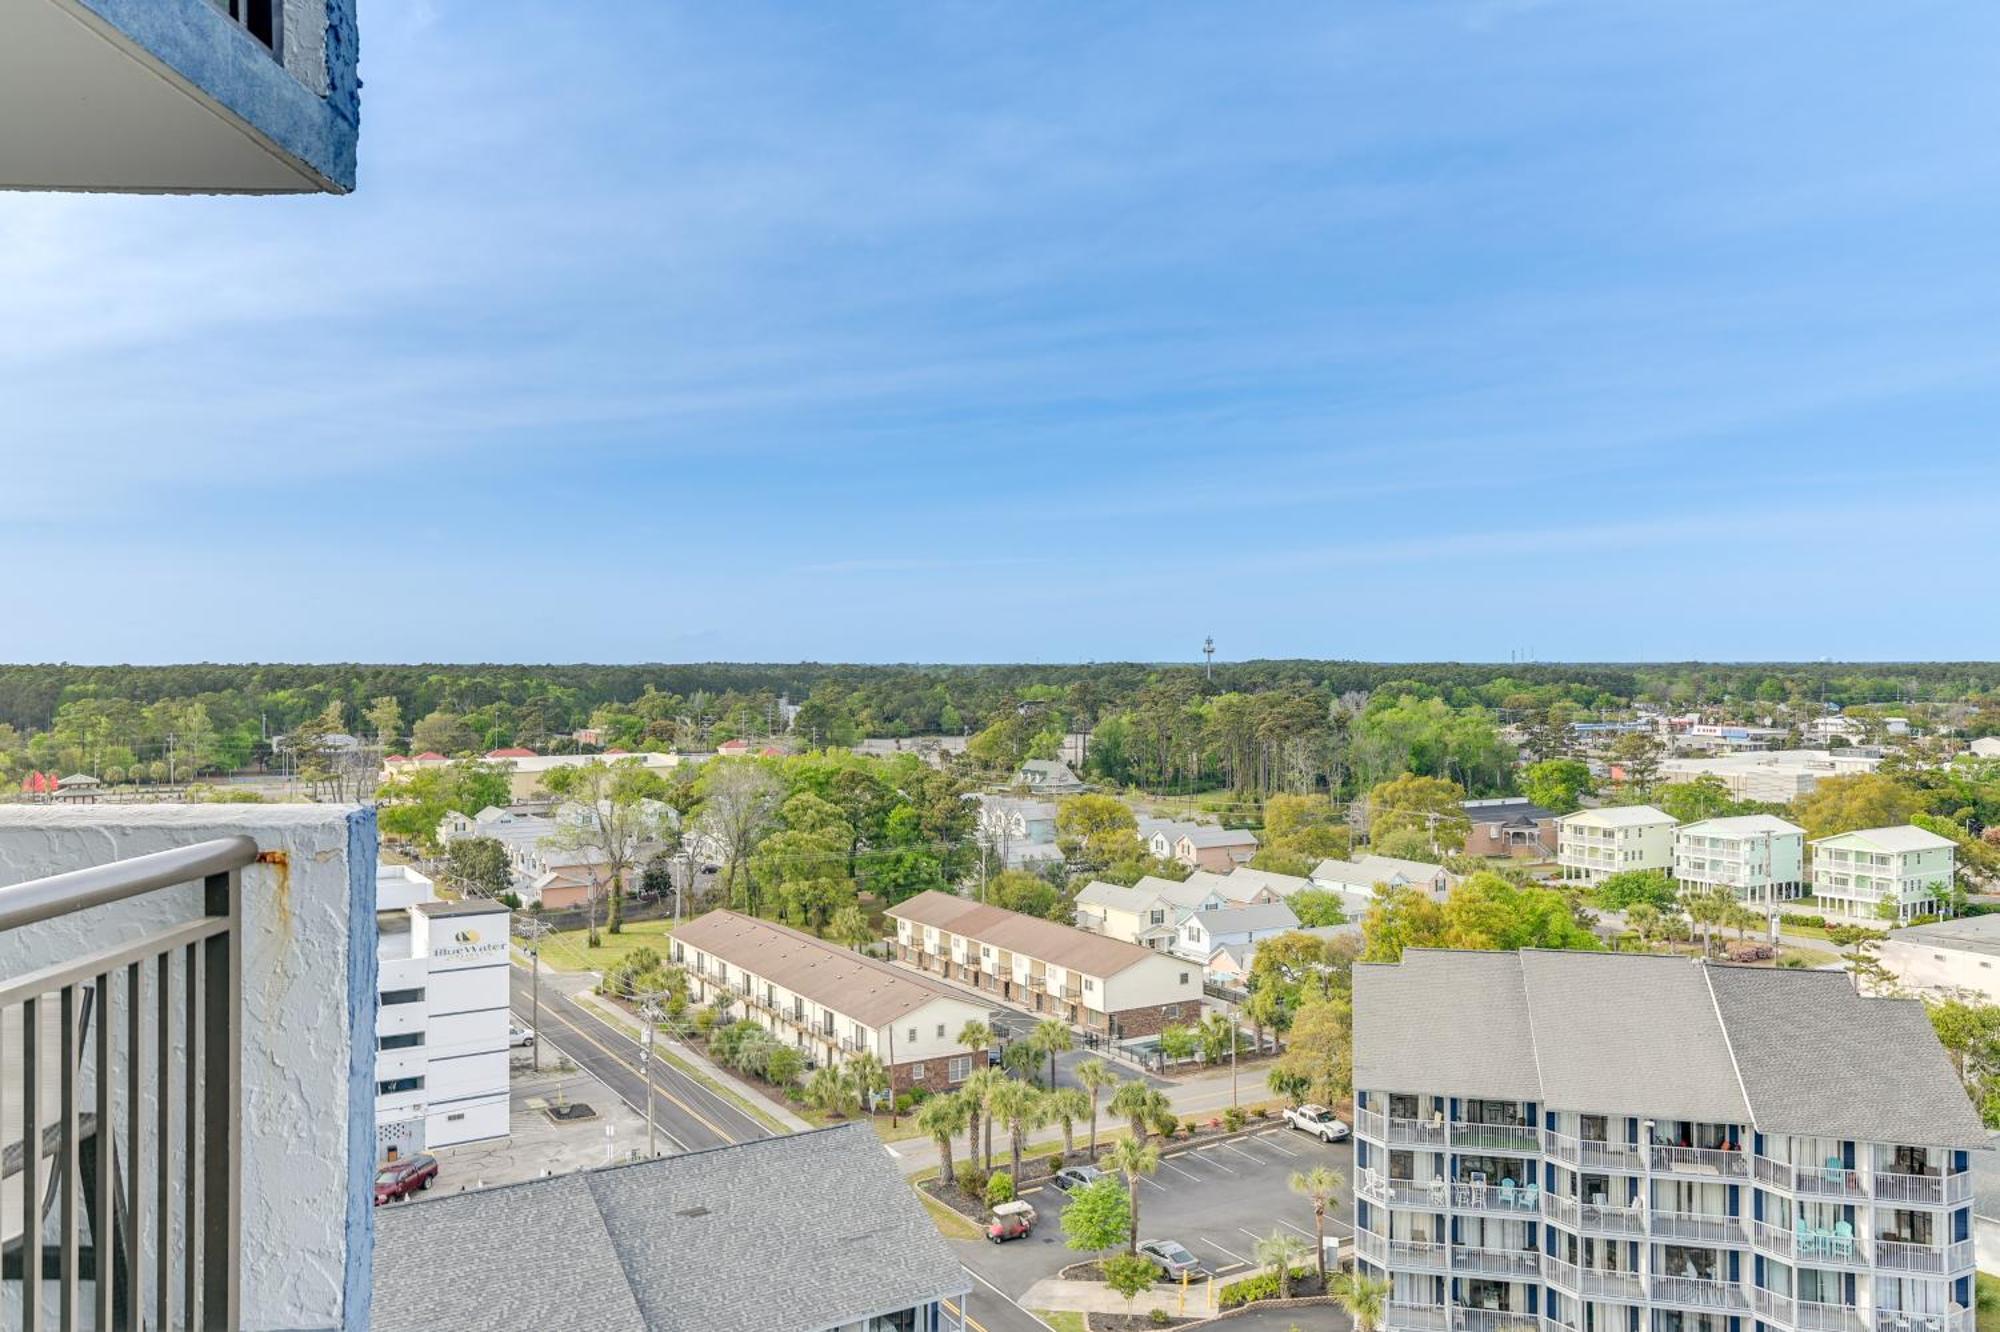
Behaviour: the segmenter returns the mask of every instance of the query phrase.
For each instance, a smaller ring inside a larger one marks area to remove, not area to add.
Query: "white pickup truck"
[[[1317,1137],[1327,1144],[1347,1139],[1351,1133],[1350,1127],[1325,1107],[1314,1104],[1306,1104],[1285,1110],[1282,1117],[1290,1127]]]

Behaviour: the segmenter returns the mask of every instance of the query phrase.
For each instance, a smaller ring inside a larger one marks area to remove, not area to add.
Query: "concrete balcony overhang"
[[[222,0],[0,0],[0,188],[133,193],[344,193],[353,187],[358,116],[354,0],[269,0],[277,30],[270,46],[228,13]]]

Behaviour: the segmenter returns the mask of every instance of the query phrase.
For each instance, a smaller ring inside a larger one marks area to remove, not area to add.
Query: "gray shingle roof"
[[[856,1124],[381,1209],[377,1214],[372,1319],[376,1332],[535,1332],[554,1327],[590,1327],[595,1332],[814,1332],[970,1290],[971,1281],[867,1126]]]
[[[1984,1146],[1987,1135],[1937,1040],[1920,1000],[1863,998],[1855,993],[1846,975],[1835,972],[1786,972],[1744,967],[1714,967],[1708,975],[1761,1130],[1817,1134],[1865,1140],[1966,1147]]]
[[[1281,903],[1232,906],[1194,913],[1196,919],[1210,934],[1294,928],[1299,924],[1298,919],[1289,907]]]
[[[1520,953],[1409,950],[1400,965],[1357,965],[1354,978],[1355,1086],[1376,1091],[1439,1092],[1538,1102],[1548,1109],[1639,1114],[1754,1125],[1759,1131],[1967,1148],[1984,1146],[1987,1137],[1917,1002],[1863,997],[1843,973],[1723,966],[1641,955],[1527,950]]]

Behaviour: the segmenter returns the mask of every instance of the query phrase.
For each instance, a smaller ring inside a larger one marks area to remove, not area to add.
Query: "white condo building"
[[[1744,902],[1767,903],[1795,898],[1804,892],[1804,829],[1770,814],[1704,819],[1673,830],[1673,876],[1684,890],[1726,887]]]
[[[1856,917],[1876,917],[1884,900],[1895,902],[1898,920],[1906,922],[1919,916],[1944,912],[1955,873],[1956,846],[1950,839],[1911,825],[1852,831],[1813,841],[1812,881],[1814,896],[1833,912]]]
[[[505,1135],[509,1132],[510,1057],[507,959],[509,911],[489,898],[450,902],[436,900],[429,880],[405,868],[385,865],[378,868],[378,1010],[376,1020],[375,1118],[378,1160],[394,1149],[398,1156]]]
[[[1973,1332],[1974,1270],[1971,1151],[1985,1148],[1986,1134],[1917,1001],[1862,998],[1842,973],[1725,966],[1628,953],[1409,951],[1400,964],[1355,967],[1355,1212],[1359,1263],[1392,1285],[1383,1325],[1390,1332]]]
[[[1615,873],[1647,869],[1671,870],[1674,862],[1674,818],[1653,806],[1615,806],[1578,810],[1557,820],[1558,850],[1557,859],[1565,881],[1595,884]]]

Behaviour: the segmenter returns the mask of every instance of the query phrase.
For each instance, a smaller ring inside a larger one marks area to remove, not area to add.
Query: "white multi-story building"
[[[1852,831],[1814,841],[1811,877],[1814,895],[1824,906],[1837,913],[1858,917],[1878,917],[1883,901],[1895,902],[1899,921],[1946,911],[1955,870],[1956,846],[1950,839],[1917,827],[1905,825]]]
[[[1917,1001],[1862,998],[1842,973],[1711,965],[1631,953],[1408,951],[1400,964],[1356,966],[1354,979],[1355,1207],[1357,1255],[1364,1270],[1391,1283],[1383,1326],[1398,1332],[1973,1332],[1974,1269],[1972,1151],[1985,1148],[1986,1134]]]
[[[452,902],[435,900],[428,880],[403,866],[378,869],[378,991],[375,1118],[378,1156],[402,1155],[506,1135],[509,1131],[508,909],[489,898]]]
[[[1584,809],[1562,816],[1557,822],[1559,863],[1563,880],[1595,884],[1615,873],[1651,869],[1670,870],[1674,862],[1674,831],[1676,820],[1655,807],[1640,805]]]
[[[1764,903],[1794,898],[1804,893],[1804,829],[1772,815],[1749,815],[1701,820],[1673,830],[1673,876],[1684,889],[1728,888],[1742,901]]]
[[[1736,799],[1783,804],[1813,791],[1824,778],[1873,772],[1882,762],[1878,751],[1822,750],[1780,750],[1699,757],[1667,758],[1659,763],[1659,780],[1680,783],[1708,775],[1721,781]]]

